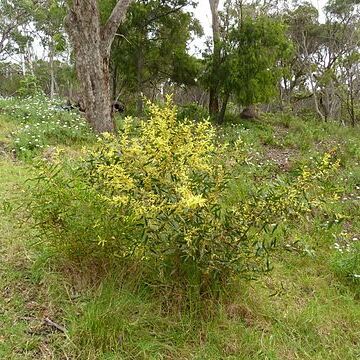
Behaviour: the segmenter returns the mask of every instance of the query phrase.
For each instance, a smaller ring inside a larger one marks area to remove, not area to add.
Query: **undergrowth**
[[[43,185],[33,189],[41,196],[45,188],[49,196],[37,210],[52,217],[54,208],[64,210],[51,226],[57,228],[58,234],[52,229],[47,240],[32,221],[25,222],[23,206],[29,199],[23,191],[28,185],[27,179],[39,176],[38,170],[7,155],[12,141],[8,134],[19,129],[22,119],[5,111],[0,116],[0,142],[6,146],[0,149],[0,293],[0,357],[6,359],[294,359],[355,359],[360,357],[359,254],[360,222],[360,131],[298,118],[275,116],[253,121],[240,121],[216,130],[213,141],[223,149],[213,153],[214,161],[230,174],[220,198],[221,208],[227,210],[251,200],[253,214],[261,225],[264,220],[257,214],[258,199],[266,199],[280,189],[283,196],[275,203],[288,209],[289,192],[310,175],[310,180],[299,198],[306,211],[300,216],[286,216],[286,222],[278,216],[268,221],[267,231],[258,232],[258,224],[253,228],[257,236],[248,238],[271,243],[270,271],[246,279],[235,272],[231,277],[229,284],[214,296],[197,296],[193,286],[186,288],[173,286],[179,278],[171,274],[159,281],[159,257],[155,252],[146,258],[114,256],[110,261],[103,256],[117,247],[116,240],[122,239],[124,228],[117,229],[122,213],[121,207],[110,205],[120,189],[112,184],[117,178],[107,176],[108,172],[125,164],[117,151],[109,158],[101,148],[118,150],[118,141],[111,138],[103,139],[80,154],[83,139],[59,140],[53,146],[71,145],[76,154],[70,158],[58,147],[50,159],[41,164]],[[134,194],[127,189],[125,195],[140,201],[138,178],[134,178]],[[327,177],[321,171],[324,162],[336,166]],[[44,322],[46,318],[63,327],[64,333]],[[129,139],[142,134],[137,121]],[[165,245],[156,241],[151,245],[156,251]],[[45,178],[49,174],[53,185],[47,189]],[[146,152],[141,152],[139,160],[133,162],[134,170]],[[107,194],[99,204],[98,193]],[[154,176],[159,182],[165,175],[161,173]],[[116,228],[118,233],[114,240],[110,235]],[[92,177],[102,167],[101,177]],[[233,146],[240,136],[240,148]],[[70,243],[70,256],[64,256]],[[40,148],[36,154],[43,158],[43,152]],[[101,255],[91,257],[93,250]],[[63,115],[58,111],[53,118]],[[128,175],[135,176],[135,170]]]
[[[85,120],[76,112],[66,110],[62,107],[63,101],[59,99],[51,101],[43,96],[39,95],[38,96],[25,98],[21,100],[17,99],[0,99],[0,108],[2,113],[9,116],[18,122],[17,129],[10,134],[11,149],[19,158],[24,160],[33,158],[44,150],[50,146],[63,145],[88,144],[94,141],[95,138]]]
[[[55,248],[56,253],[90,263],[118,259],[140,264],[146,268],[156,269],[155,277],[160,284],[189,292],[191,288],[201,296],[208,296],[211,290],[225,288],[234,276],[251,277],[255,274],[269,269],[269,256],[278,236],[278,229],[297,219],[312,219],[312,213],[321,211],[321,203],[333,199],[331,186],[325,192],[326,184],[340,166],[335,150],[331,153],[326,153],[313,164],[304,165],[292,179],[285,180],[279,177],[269,183],[257,187],[246,198],[224,203],[230,180],[237,177],[238,167],[246,163],[248,150],[240,137],[233,143],[217,144],[215,128],[206,121],[195,123],[185,121],[178,124],[176,109],[169,100],[164,109],[154,105],[150,106],[150,118],[135,127],[132,119],[128,117],[120,134],[116,136],[104,134],[94,151],[86,151],[83,160],[70,166],[58,156],[52,161],[41,164],[30,198],[28,210],[42,233],[44,244]]]

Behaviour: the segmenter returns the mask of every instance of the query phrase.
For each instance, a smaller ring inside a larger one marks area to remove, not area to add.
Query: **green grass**
[[[296,119],[284,119],[279,116],[227,126],[222,132],[225,139],[235,139],[240,133],[251,147],[253,166],[245,166],[238,170],[243,176],[232,184],[230,197],[245,196],[255,188],[257,182],[271,180],[275,175],[290,176],[298,164],[304,163],[319,151],[331,150],[336,144],[340,148],[342,163],[340,174],[329,186],[329,192],[336,188],[341,198],[325,205],[330,213],[338,213],[338,218],[332,219],[320,213],[310,222],[284,225],[271,263],[274,270],[250,282],[239,279],[218,301],[209,299],[200,304],[181,305],[181,299],[177,302],[170,301],[166,289],[149,287],[141,282],[141,271],[117,268],[111,272],[101,267],[79,269],[44,249],[20,206],[24,196],[25,181],[31,176],[31,167],[13,157],[5,149],[0,156],[0,359],[211,359],[332,359],[351,360],[360,358],[360,303],[359,282],[349,280],[346,267],[336,260],[346,258],[334,246],[335,241],[345,247],[355,237],[360,238],[360,175],[360,131]],[[9,132],[16,130],[18,123],[9,116],[0,115],[0,142],[7,142]],[[44,318],[48,318],[66,328],[65,334],[46,324]]]

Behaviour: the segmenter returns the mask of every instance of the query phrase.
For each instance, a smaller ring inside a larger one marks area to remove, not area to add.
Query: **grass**
[[[0,152],[0,305],[0,359],[160,359],[333,359],[352,360],[360,357],[360,283],[351,280],[343,267],[334,268],[334,261],[345,254],[333,248],[336,241],[344,248],[356,237],[360,238],[360,129],[340,128],[333,124],[325,125],[299,119],[275,117],[229,125],[221,132],[225,139],[235,138],[240,133],[251,147],[253,165],[239,169],[244,176],[232,185],[231,196],[244,196],[252,190],[258,181],[264,181],[277,175],[289,177],[299,163],[303,163],[318,151],[331,150],[336,144],[341,149],[342,171],[334,183],[329,184],[329,192],[336,188],[340,199],[326,205],[332,213],[339,214],[338,218],[331,219],[320,213],[311,223],[290,224],[282,230],[277,250],[272,259],[273,270],[251,282],[240,280],[219,300],[209,300],[200,305],[184,307],[171,305],[165,291],[150,288],[140,282],[141,271],[118,268],[111,273],[90,268],[79,269],[48,252],[37,242],[38,237],[20,209],[26,179],[32,176],[29,164],[15,159],[9,152],[8,133],[15,130],[19,123],[9,115],[0,116],[0,144],[6,143],[4,151]],[[43,322],[46,317],[67,329],[65,334]]]

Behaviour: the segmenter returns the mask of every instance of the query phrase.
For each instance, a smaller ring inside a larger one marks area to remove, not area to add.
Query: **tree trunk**
[[[26,64],[25,55],[23,54],[21,54],[21,62],[22,74],[25,78],[26,74]]]
[[[219,107],[218,92],[216,86],[212,86],[210,87],[209,96],[209,112],[211,115],[215,115],[219,113]]]
[[[355,110],[354,87],[354,83],[352,73],[351,75],[349,71],[348,81],[349,85],[348,88],[349,106],[348,106],[351,123],[352,127],[355,127],[356,119]]]
[[[315,110],[322,120],[322,122],[326,120],[323,114],[320,109],[317,94],[316,86],[314,78],[314,76],[311,69],[309,67],[307,70],[307,74],[308,74],[314,101]],[[307,47],[305,34],[304,33],[302,34],[303,40],[303,47],[305,54],[307,60],[309,60],[309,56],[308,49]]]
[[[33,57],[32,48],[29,42],[28,42],[26,46],[26,61],[28,65],[30,72],[31,75],[34,76],[34,70]]]
[[[110,83],[109,62],[111,45],[114,39],[118,27],[126,12],[131,0],[119,0],[115,6],[106,24],[101,26],[100,21],[100,17],[97,0],[73,0],[66,21],[69,35],[75,55],[77,76],[80,84],[82,99],[87,120],[96,132],[113,132],[115,128],[112,116],[111,106]]]
[[[116,65],[115,64],[112,73],[112,99],[115,101],[117,101],[117,92],[118,74],[118,66]]]
[[[49,53],[50,71],[50,98],[53,99],[55,94],[55,80],[54,61],[54,53],[52,43],[50,46]]]
[[[317,113],[320,117],[322,121],[326,122],[326,119],[324,115],[321,111],[319,106],[319,102],[318,100],[316,87],[315,83],[313,79],[313,75],[310,71],[308,74],[309,74],[310,83],[313,95],[315,109]]]
[[[217,72],[219,68],[220,64],[220,29],[218,9],[219,4],[219,0],[209,0],[212,16],[213,43],[213,53],[211,75],[211,83],[209,91],[209,113],[212,115],[217,115],[219,112],[219,102],[218,85]]]
[[[224,122],[225,114],[227,106],[230,96],[230,94],[225,94],[222,104],[221,110],[218,116],[218,123],[221,124]]]
[[[138,50],[137,63],[137,99],[136,108],[138,116],[141,116],[143,112],[143,94],[142,90],[143,80],[143,72],[144,62],[143,55],[141,47],[140,46]]]

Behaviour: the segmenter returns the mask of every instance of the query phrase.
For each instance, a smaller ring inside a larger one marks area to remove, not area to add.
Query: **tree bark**
[[[53,46],[51,43],[49,51],[50,73],[50,98],[53,99],[55,95],[55,79],[54,60],[54,55]]]
[[[215,115],[219,113],[219,101],[218,86],[217,73],[220,63],[220,27],[218,9],[219,4],[219,0],[209,0],[212,16],[213,43],[213,52],[211,76],[211,83],[209,91],[209,112],[211,115]]]
[[[223,100],[221,109],[218,115],[218,119],[217,120],[219,124],[222,124],[224,122],[226,110],[230,96],[230,94],[225,94]]]
[[[86,118],[92,127],[96,132],[112,132],[116,129],[112,118],[111,103],[109,65],[111,45],[113,41],[118,27],[125,15],[128,7],[133,0],[119,0],[115,6],[106,24],[101,27],[99,10],[97,0],[73,0],[66,21],[67,29],[73,48],[75,56],[77,76],[80,84],[82,99],[85,109]]]
[[[118,67],[115,65],[114,69],[113,67],[112,78],[112,97],[115,102],[116,100],[117,94],[117,90],[118,72]]]

